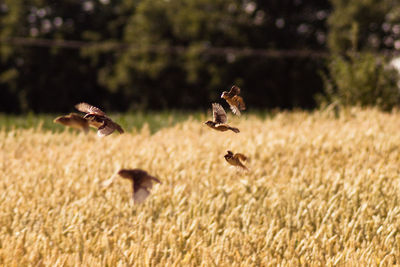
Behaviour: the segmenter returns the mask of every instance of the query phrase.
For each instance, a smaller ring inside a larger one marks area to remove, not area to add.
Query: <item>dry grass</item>
[[[216,132],[194,121],[188,121],[173,127],[164,129],[151,136],[147,130],[99,139],[93,132],[88,136],[68,132],[56,133],[32,129],[28,130],[0,131],[0,265],[11,266],[200,266],[372,266],[400,264],[400,175],[400,113],[386,114],[373,110],[348,112],[337,120],[324,113],[282,113],[273,118],[262,120],[250,116],[247,120],[233,120],[232,124],[243,130],[240,134]],[[143,205],[133,206],[130,181],[117,178],[108,189],[102,188],[102,183],[111,177],[121,167],[140,167],[160,178],[164,184],[153,187],[153,193]],[[242,173],[228,166],[223,157],[227,149],[244,153],[250,157],[250,174]]]

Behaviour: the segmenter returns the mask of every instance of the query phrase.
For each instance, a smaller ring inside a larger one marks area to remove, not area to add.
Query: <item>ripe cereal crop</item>
[[[231,122],[240,129],[240,133],[214,131],[199,121],[189,119],[151,134],[148,127],[99,139],[93,130],[87,135],[74,131],[51,131],[38,128],[0,129],[0,265],[5,266],[387,266],[400,264],[400,112],[384,113],[374,110],[345,110],[337,120],[327,112],[282,112],[263,119],[255,116],[230,117]],[[133,205],[131,182],[116,175],[120,168],[141,168],[159,178],[162,183],[154,185],[150,196],[140,205]],[[246,165],[250,171],[244,172],[230,166],[224,159],[227,150],[244,153],[248,158]],[[104,186],[111,178],[113,183]]]

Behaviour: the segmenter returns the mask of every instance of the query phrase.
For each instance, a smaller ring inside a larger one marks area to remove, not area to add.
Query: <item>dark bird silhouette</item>
[[[86,115],[82,118],[84,118],[88,121],[89,125],[95,128],[97,128],[97,134],[101,137],[109,135],[115,131],[116,129],[120,134],[124,133],[124,131],[121,126],[110,119],[103,111],[98,108],[86,103],[80,103],[76,105],[75,104],[75,108],[80,111],[86,113]]]
[[[212,105],[213,115],[213,121],[208,120],[210,121],[205,122],[206,125],[216,130],[220,131],[224,131],[231,130],[236,133],[240,132],[238,128],[232,127],[227,124],[226,125],[227,120],[227,116],[225,111],[221,105],[217,103],[213,103]]]
[[[231,109],[234,114],[240,116],[241,114],[240,110],[245,110],[246,108],[246,106],[241,96],[239,96],[241,90],[238,86],[234,85],[233,85],[230,90],[228,93],[228,91],[224,91],[221,96],[221,98],[225,99],[230,106]]]
[[[248,168],[241,162],[247,160],[247,157],[244,155],[240,153],[235,153],[235,154],[231,151],[228,150],[226,155],[224,157],[228,163],[232,165],[233,166],[238,167],[244,170],[248,171]]]
[[[83,130],[86,134],[89,130],[89,124],[87,120],[81,116],[75,113],[71,113],[68,115],[60,116],[55,119],[54,120],[53,122],[61,124],[65,126],[71,127],[76,129]]]
[[[154,182],[161,183],[159,179],[150,175],[145,171],[140,169],[121,169],[118,173],[121,177],[132,180],[133,186],[133,196],[132,196],[135,204],[143,203],[145,199],[150,195],[150,191]]]

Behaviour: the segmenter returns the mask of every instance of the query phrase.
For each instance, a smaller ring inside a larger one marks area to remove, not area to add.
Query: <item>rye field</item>
[[[374,110],[349,109],[342,112],[339,118],[328,112],[285,112],[263,117],[248,115],[238,118],[229,116],[230,124],[241,129],[240,133],[214,131],[202,123],[206,116],[175,121],[165,118],[160,120],[168,124],[155,126],[128,127],[131,122],[110,116],[128,129],[127,133],[100,138],[92,131],[87,135],[62,128],[48,129],[43,125],[50,125],[51,120],[31,127],[9,127],[16,119],[3,124],[0,135],[0,266],[391,266],[400,264],[400,112],[384,113]],[[163,181],[153,187],[151,196],[141,205],[133,205],[131,182],[115,175],[120,168],[142,168]],[[249,173],[230,167],[223,156],[228,149],[248,156]]]

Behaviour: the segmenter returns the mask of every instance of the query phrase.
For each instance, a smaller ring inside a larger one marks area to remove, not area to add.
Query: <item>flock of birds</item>
[[[93,127],[97,129],[97,136],[102,137],[112,134],[115,130],[122,134],[124,131],[121,126],[110,118],[100,109],[87,103],[79,103],[74,107],[81,112],[86,113],[84,116],[74,113],[58,117],[53,122],[66,126],[82,130],[86,133],[89,131],[89,127]],[[117,172],[121,177],[132,180],[133,189],[133,199],[135,204],[142,203],[149,195],[154,182],[161,183],[159,179],[149,174],[145,171],[140,169],[122,169]],[[236,133],[240,133],[239,129],[231,126],[227,124],[227,115],[223,107],[217,103],[212,103],[212,108],[213,120],[208,120],[205,124],[215,130],[220,131],[226,131],[230,130]],[[234,84],[229,91],[224,91],[221,96],[229,105],[233,114],[240,116],[242,111],[246,109],[245,103],[240,95],[240,88]],[[248,172],[248,168],[242,163],[247,160],[246,156],[240,153],[234,153],[228,150],[226,155],[224,155],[225,160],[231,165]]]

